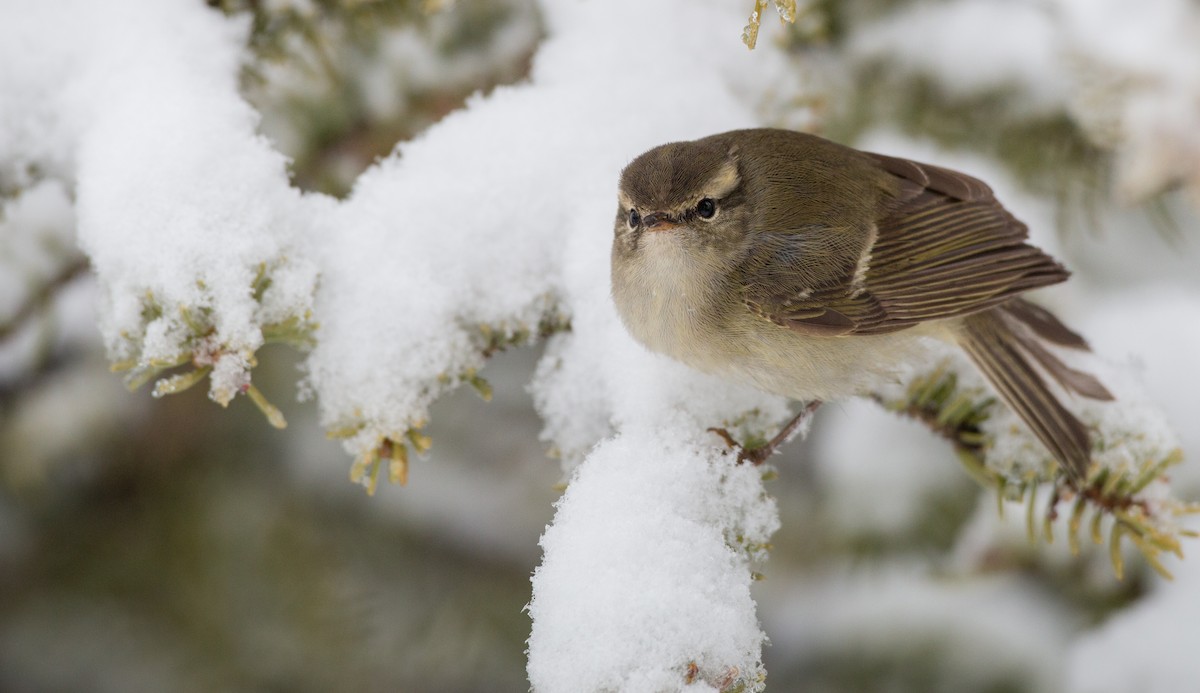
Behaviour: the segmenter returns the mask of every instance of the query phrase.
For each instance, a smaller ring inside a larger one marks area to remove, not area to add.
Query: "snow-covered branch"
[[[698,373],[643,350],[622,328],[609,296],[609,251],[617,175],[631,157],[653,145],[776,120],[788,105],[815,103],[820,91],[758,27],[768,3],[755,1],[747,48],[736,40],[746,3],[689,0],[541,3],[546,32],[524,81],[475,97],[357,177],[344,200],[296,189],[285,157],[262,133],[261,115],[241,93],[245,64],[303,94],[302,71],[261,65],[247,48],[252,23],[188,0],[121,0],[110,2],[19,0],[0,15],[0,192],[6,199],[0,229],[30,243],[37,218],[56,218],[58,243],[82,248],[99,282],[100,330],[110,361],[134,387],[152,382],[155,396],[203,383],[219,405],[245,393],[279,427],[284,414],[252,383],[261,346],[282,341],[307,351],[300,388],[317,402],[322,426],[354,457],[350,476],[373,491],[382,473],[403,484],[411,457],[437,444],[424,430],[434,401],[464,384],[490,397],[481,369],[495,351],[540,342],[546,347],[531,387],[547,446],[563,460],[568,487],[542,540],[544,559],[532,582],[529,676],[536,690],[759,690],[764,686],[763,633],[751,588],[779,521],[779,509],[762,482],[768,469],[742,464],[707,427],[722,426],[744,441],[766,437],[791,414],[786,400]],[[839,48],[850,65],[899,55],[913,68],[967,91],[1013,82],[1042,107],[1068,111],[1099,147],[1116,150],[1121,190],[1136,199],[1178,182],[1196,185],[1196,74],[1174,56],[1195,57],[1195,9],[1159,0],[1157,20],[1172,21],[1170,60],[1142,63],[1131,57],[1154,27],[1131,30],[1129,52],[1096,43],[1116,21],[1113,3],[1060,2],[1011,10],[962,0],[881,18]],[[1083,418],[1098,433],[1095,472],[1080,484],[1061,481],[1048,457],[958,360],[916,364],[908,381],[875,394],[885,406],[917,419],[954,445],[972,472],[1006,499],[1027,498],[1031,531],[1050,537],[1059,516],[1073,545],[1086,514],[1109,531],[1115,565],[1126,537],[1157,567],[1160,552],[1178,552],[1185,505],[1167,494],[1166,469],[1179,459],[1181,445],[1135,383],[1119,389],[1119,403],[1083,406]],[[955,62],[960,53],[1004,62],[998,43],[970,42],[949,29],[992,15],[1010,17],[1037,49],[982,74]],[[25,284],[0,276],[19,298],[0,306],[0,339],[84,265],[75,254]],[[403,99],[395,71],[356,76],[383,111]],[[1111,64],[1145,79],[1113,81],[1103,100],[1083,88],[1097,66]],[[407,35],[372,55],[418,63],[430,51]],[[932,50],[910,28],[941,22],[950,38]],[[520,56],[533,34],[526,25],[497,50]],[[780,0],[779,12],[788,22],[814,8]],[[363,54],[329,61],[333,73],[371,61]],[[415,90],[435,81],[419,65],[406,73]],[[480,65],[464,65],[454,83],[470,83]],[[1150,326],[1155,341],[1172,339],[1166,328]],[[1078,64],[1050,48],[1063,41]]]

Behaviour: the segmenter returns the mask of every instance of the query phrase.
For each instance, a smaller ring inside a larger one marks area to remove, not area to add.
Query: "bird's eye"
[[[716,202],[710,198],[702,198],[696,206],[696,212],[701,218],[710,219],[716,214]]]
[[[636,228],[641,222],[641,216],[636,209],[631,209],[629,213],[628,223],[631,228]]]

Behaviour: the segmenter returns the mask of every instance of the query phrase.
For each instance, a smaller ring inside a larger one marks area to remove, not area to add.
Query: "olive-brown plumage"
[[[612,261],[613,297],[630,333],[647,346],[700,369],[748,380],[761,388],[806,401],[863,393],[922,351],[925,337],[938,337],[959,343],[1003,398],[1072,475],[1081,476],[1090,462],[1090,440],[1084,425],[1062,405],[1041,376],[1045,372],[1067,390],[1096,399],[1112,397],[1093,376],[1068,368],[1044,344],[1086,349],[1086,343],[1049,313],[1018,297],[1026,291],[1066,280],[1067,270],[1027,241],[1027,228],[1004,209],[984,182],[948,169],[860,151],[810,135],[783,130],[759,129],[729,132],[694,141],[661,145],[636,158],[621,174]]]

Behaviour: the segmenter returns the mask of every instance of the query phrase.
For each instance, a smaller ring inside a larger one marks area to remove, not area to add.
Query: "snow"
[[[286,59],[261,61],[254,66],[263,81],[248,86],[247,96],[262,114],[265,132],[283,153],[300,157],[311,144],[312,115],[324,112],[330,101],[343,102],[345,108],[361,107],[361,114],[339,112],[328,117],[365,117],[367,127],[402,116],[410,103],[435,94],[466,93],[495,79],[498,66],[515,66],[537,46],[539,28],[534,4],[517,0],[499,0],[484,4],[459,6],[456,11],[438,12],[411,23],[364,22],[362,8],[348,8],[347,16],[360,15],[358,21],[343,21],[339,13],[322,13],[318,25],[336,39],[315,43],[293,32],[283,41]],[[319,15],[310,4],[298,7],[285,2],[264,8],[282,24],[290,17]],[[361,167],[354,164],[346,172],[334,171],[339,182],[351,183]],[[484,22],[499,21],[499,26],[480,32],[481,17]],[[341,41],[346,33],[357,33],[362,40]]]
[[[1200,11],[1188,0],[1152,0],[1134,5],[1118,0],[1069,0],[1005,2],[994,0],[955,0],[951,2],[908,4],[853,34],[849,52],[855,60],[893,63],[908,71],[933,77],[950,95],[968,97],[1000,89],[1016,90],[1008,102],[1020,104],[1023,116],[1036,111],[1067,111],[1098,145],[1118,152],[1116,192],[1124,201],[1142,201],[1181,182],[1194,200],[1200,199],[1200,142],[1195,125],[1200,113],[1200,43],[1195,39],[1200,27]]]
[[[947,3],[912,3],[855,33],[850,46],[850,55],[858,60],[895,61],[910,71],[937,75],[939,84],[956,96],[968,97],[992,91],[1015,87],[1022,90],[1022,107],[1049,110],[1062,108],[1070,86],[1068,70],[1060,60],[1060,47],[1053,15],[1043,4],[1028,2],[1000,2],[992,0],[961,0]]]
[[[84,108],[94,109],[93,119],[82,135],[79,157],[78,211],[80,240],[105,286],[107,298],[102,326],[111,351],[126,359],[136,355],[140,362],[171,361],[189,349],[186,311],[215,328],[215,340],[234,363],[215,369],[211,392],[218,401],[228,402],[247,372],[241,365],[262,343],[262,324],[251,288],[262,264],[271,275],[298,273],[309,279],[295,295],[273,295],[283,306],[266,305],[269,312],[302,315],[310,309],[315,271],[300,255],[299,246],[305,226],[299,194],[288,185],[284,159],[255,134],[255,112],[235,93],[241,31],[207,8],[170,10],[165,2],[139,14],[143,23],[117,23],[93,68],[114,77],[87,84]],[[162,308],[162,315],[150,323],[138,344],[147,299]],[[132,45],[153,51],[153,63],[129,49]],[[180,22],[192,25],[188,33],[176,30]]]
[[[316,271],[300,250],[312,214],[288,182],[284,159],[256,134],[257,115],[236,93],[246,26],[200,5],[179,0],[154,3],[131,0],[101,6],[85,2],[31,3],[10,13],[21,18],[7,28],[14,41],[5,50],[43,53],[41,82],[26,82],[27,73],[18,71],[3,78],[23,99],[19,106],[9,99],[0,122],[16,122],[0,147],[16,165],[12,176],[18,186],[31,169],[55,173],[74,190],[80,243],[100,277],[104,299],[100,327],[113,360],[133,359],[143,366],[156,361],[176,362],[190,351],[188,318],[210,324],[222,354],[234,360],[216,371],[210,394],[227,403],[247,374],[244,364],[262,342],[260,308],[250,290],[261,265],[291,291],[266,295],[261,314],[303,316],[311,307]],[[61,51],[38,51],[28,45],[51,28],[61,37]],[[33,133],[35,142],[65,143],[69,151],[41,150],[22,144]],[[146,324],[144,310],[161,310],[160,316]]]
[[[1106,296],[1080,326],[1088,336],[1096,351],[1112,361],[1115,371],[1128,380],[1128,387],[1140,391],[1143,399],[1141,411],[1154,411],[1161,408],[1162,418],[1170,427],[1189,462],[1174,468],[1171,473],[1173,485],[1182,496],[1194,499],[1200,497],[1200,465],[1192,463],[1200,458],[1200,431],[1194,423],[1200,408],[1200,392],[1190,387],[1180,387],[1180,383],[1200,383],[1200,364],[1194,356],[1200,352],[1200,294],[1181,292],[1170,286],[1148,286],[1137,290]],[[1130,418],[1123,422],[1124,426],[1136,430],[1146,421],[1135,412],[1130,412]]]
[[[60,181],[47,179],[30,186],[0,205],[0,285],[0,324],[7,322],[25,302],[31,291],[53,280],[64,264],[76,256],[74,234],[75,220],[74,211],[67,191]]]
[[[330,215],[338,235],[330,235],[316,312],[321,327],[317,347],[307,363],[327,425],[362,424],[348,445],[358,453],[427,420],[429,403],[459,378],[482,366],[480,324],[500,335],[535,326],[550,311],[565,312],[573,331],[554,340],[535,384],[535,397],[547,422],[546,439],[573,462],[615,428],[626,431],[623,444],[596,449],[583,468],[623,469],[622,487],[657,489],[666,477],[683,484],[681,463],[703,461],[671,452],[679,442],[706,435],[710,446],[720,441],[702,429],[758,409],[759,428],[786,415],[783,401],[706,378],[644,351],[621,329],[608,295],[608,261],[615,182],[622,165],[654,143],[753,123],[752,115],[713,74],[752,68],[751,58],[737,42],[722,41],[721,28],[736,25],[736,15],[700,5],[685,12],[630,3],[622,5],[565,4],[547,8],[552,37],[539,50],[528,85],[500,89],[451,116],[361,177],[348,200]],[[614,535],[610,485],[591,486],[583,473],[575,478],[545,541],[551,547],[573,535],[573,551],[549,549],[533,584],[530,676],[538,690],[553,691],[606,686],[642,690],[684,681],[687,662],[695,659],[704,676],[720,678],[719,667],[734,667],[752,682],[763,641],[748,594],[749,569],[731,558],[723,536],[741,512],[775,513],[756,485],[732,515],[708,519],[688,535],[671,540],[679,508],[666,504],[653,514],[641,508],[634,549],[607,548]],[[595,574],[598,556],[614,589],[589,612],[572,607],[576,576]],[[689,562],[650,553],[628,557],[625,552],[686,539],[696,553]],[[682,40],[669,50],[642,42],[638,37],[670,25]],[[720,485],[686,484],[690,504],[719,502]],[[645,579],[645,600],[623,603],[615,598]],[[681,429],[663,427],[682,410],[695,422]],[[670,598],[663,590],[688,580],[696,589]],[[670,107],[703,98],[702,110]],[[703,629],[692,628],[690,611],[705,618]],[[593,632],[581,650],[577,632]],[[694,641],[718,632],[723,642]],[[628,16],[637,16],[638,32],[629,31]]]
[[[68,190],[60,180],[47,178],[31,184],[0,203],[0,332],[10,330],[0,341],[0,384],[19,382],[31,368],[51,355],[75,348],[92,349],[96,344],[95,326],[96,318],[92,303],[93,284],[81,270],[82,255],[76,247],[74,209]]]
[[[1195,37],[1200,30],[1200,9],[1186,0],[1155,0],[1133,7],[1117,0],[1059,0],[1055,4],[1060,17],[1063,39],[1081,63],[1081,85],[1073,114],[1100,139],[1109,139],[1120,155],[1117,191],[1125,200],[1142,200],[1180,180],[1189,189],[1194,201],[1200,198],[1200,138],[1194,126],[1200,116],[1200,47]]]
[[[925,511],[930,498],[963,490],[952,450],[946,442],[932,435],[921,424],[901,417],[865,399],[828,404],[822,409],[820,427],[813,437],[809,455],[820,465],[819,474],[821,497],[836,528],[849,534],[903,534],[910,531]],[[879,440],[887,440],[894,449],[886,458],[879,455]]]
[[[500,89],[448,118],[361,177],[348,200],[330,215],[338,234],[329,234],[317,314],[321,327],[318,346],[309,360],[310,379],[328,423],[367,422],[353,446],[362,446],[425,421],[429,402],[464,373],[480,366],[481,324],[500,335],[533,329],[548,312],[563,311],[572,322],[573,333],[559,348],[568,350],[581,334],[632,349],[616,322],[607,289],[609,229],[616,179],[621,167],[644,148],[673,137],[684,137],[752,123],[752,116],[711,73],[749,62],[739,45],[717,49],[722,18],[703,6],[683,15],[695,28],[689,43],[672,52],[619,50],[635,37],[604,8],[570,4],[547,17],[560,33],[540,48],[529,85]],[[653,103],[685,103],[703,93],[706,109],[691,113],[682,127],[676,109],[641,107],[640,93]],[[680,16],[644,7],[637,14],[643,23],[679,23]],[[604,391],[556,378],[546,378],[576,391],[573,402]],[[547,415],[568,411],[564,394],[538,388],[541,401],[564,401]],[[582,451],[598,440],[594,437],[559,446]],[[581,409],[611,418],[607,407],[583,405]],[[594,362],[584,362],[578,371],[594,369]]]
[[[666,140],[754,124],[754,114],[733,92],[756,79],[760,90],[783,69],[772,53],[749,54],[725,29],[739,26],[740,13],[716,3],[553,4],[544,8],[551,35],[538,52],[529,81],[473,100],[360,177],[345,202],[299,193],[288,184],[285,159],[257,134],[257,116],[236,91],[246,25],[192,3],[128,1],[100,9],[81,2],[69,5],[79,26],[96,30],[62,55],[64,83],[34,87],[24,118],[39,104],[65,105],[64,131],[49,139],[69,142],[80,241],[102,283],[101,329],[113,360],[135,360],[140,367],[186,360],[211,368],[210,396],[223,404],[247,387],[264,327],[291,319],[319,324],[306,372],[326,426],[354,431],[346,446],[358,456],[424,425],[432,401],[479,370],[489,334],[508,341],[561,313],[574,331],[558,339],[547,359],[573,362],[570,369],[543,367],[535,389],[553,446],[578,456],[616,428],[626,433],[595,451],[562,505],[547,547],[569,536],[573,550],[550,550],[534,584],[530,672],[543,691],[567,690],[542,653],[562,653],[589,622],[556,598],[565,580],[594,571],[593,556],[622,557],[605,547],[613,486],[587,482],[624,468],[617,481],[650,493],[639,510],[641,555],[607,564],[611,585],[624,587],[654,576],[644,602],[600,602],[613,625],[588,641],[596,662],[584,666],[585,652],[572,652],[578,675],[629,687],[681,685],[693,660],[702,679],[737,678],[756,686],[763,638],[748,590],[752,574],[737,542],[764,543],[777,520],[753,468],[735,468],[706,426],[725,422],[737,433],[760,431],[788,414],[784,401],[708,378],[645,352],[622,331],[607,294],[608,250],[615,183],[621,167],[640,151]],[[653,633],[661,649],[628,649],[624,657],[602,657],[609,648],[625,648],[639,634]],[[55,21],[54,10],[30,8],[30,27]],[[582,411],[596,418],[568,427],[562,422]],[[671,30],[671,45],[643,39]],[[675,481],[671,504],[656,496]],[[255,284],[264,273],[270,285],[258,296]],[[666,556],[653,549],[664,542],[676,547]]]
[[[694,679],[718,686],[723,679],[748,682],[752,690],[763,673],[760,660],[764,637],[758,625],[750,589],[749,557],[762,552],[744,548],[764,545],[778,524],[774,507],[764,496],[760,468],[736,464],[710,441],[678,443],[696,435],[695,424],[634,425],[597,447],[573,475],[570,486],[558,504],[554,523],[541,538],[545,558],[534,575],[534,596],[529,608],[535,627],[529,643],[529,675],[535,691],[605,690],[628,691],[680,689],[691,662],[698,668]],[[696,684],[688,689],[717,690]]]
[[[84,25],[67,22],[60,29],[63,33],[51,50],[46,50],[44,27],[62,11],[32,0],[8,3],[5,20],[0,26],[0,44],[8,58],[0,64],[0,85],[6,97],[0,101],[0,191],[7,195],[36,183],[40,176],[66,178],[73,169],[78,137],[73,129],[80,114],[73,111],[63,88],[78,71],[80,58],[87,45]]]
[[[35,229],[69,245],[72,225],[99,279],[101,332],[111,360],[149,368],[165,361],[211,367],[210,396],[223,404],[249,387],[264,329],[293,321],[316,329],[304,376],[326,429],[351,431],[344,447],[359,458],[426,425],[434,400],[478,375],[487,348],[569,322],[571,330],[551,336],[531,387],[547,445],[562,457],[568,486],[541,541],[544,559],[532,579],[528,674],[537,691],[762,688],[764,635],[751,587],[757,563],[780,521],[758,467],[737,464],[708,426],[725,426],[737,437],[768,432],[790,414],[787,401],[686,369],[641,347],[622,329],[609,295],[609,249],[617,173],[649,146],[760,123],[806,93],[804,84],[766,40],[751,54],[736,39],[746,8],[718,0],[543,2],[547,33],[526,82],[478,97],[362,174],[345,201],[300,192],[289,184],[286,158],[260,134],[259,116],[237,91],[248,23],[183,0],[11,2],[0,25],[0,239],[23,267],[44,270]],[[1195,43],[1184,40],[1197,14],[1180,0],[1156,0],[1154,17],[1123,32],[1115,3],[1017,4],[960,1],[898,13],[861,34],[849,50],[860,61],[896,54],[966,95],[1016,82],[1040,109],[1080,108],[1061,95],[1080,78],[1057,48],[1059,44],[1162,81],[1116,95],[1112,109],[1124,135],[1121,189],[1131,198],[1193,173],[1172,157],[1194,163]],[[949,646],[958,671],[984,661],[983,677],[1020,662],[1033,686],[1052,688],[1060,671],[1046,652],[1066,646],[1068,621],[1018,580],[968,580],[960,586],[894,565],[877,578],[833,576],[804,590],[771,626],[812,653],[864,638],[879,649],[916,633]],[[1104,277],[1086,276],[1049,296],[1100,348],[1096,363],[1124,397],[1120,407],[1085,408],[1087,415],[1143,439],[1109,454],[1159,455],[1175,442],[1147,401],[1160,402],[1193,458],[1200,450],[1194,431],[1196,366],[1198,303],[1172,285],[1110,299],[1090,292]],[[944,483],[939,442],[907,423],[857,403],[830,414],[818,446],[840,525],[879,529],[912,523],[926,493]],[[1173,637],[1157,691],[1194,676],[1188,636],[1169,624],[1193,592],[1194,570],[1185,570],[1178,582],[1076,644],[1070,678],[1079,690],[1113,690],[1142,672],[1132,667],[1100,677],[1149,628]],[[1049,203],[1023,194],[992,165],[877,132],[863,146],[967,169],[986,178],[1042,245],[1057,253]],[[403,33],[385,38],[382,54],[417,62],[408,77],[422,84],[428,47]],[[385,72],[363,76],[374,114],[398,108],[402,93],[379,87],[394,75]],[[1146,401],[1109,361],[1132,352],[1146,355]],[[991,425],[1013,460],[1041,455],[999,415]],[[29,411],[29,420],[41,427],[77,389],[65,385]],[[23,282],[3,273],[0,311],[15,311]],[[960,536],[960,556],[978,556],[981,519]],[[1146,62],[1146,42],[1161,34],[1170,50]],[[530,37],[517,26],[500,42],[512,50]],[[1178,477],[1194,492],[1200,480],[1189,470]],[[468,64],[455,79],[469,80],[479,65]]]

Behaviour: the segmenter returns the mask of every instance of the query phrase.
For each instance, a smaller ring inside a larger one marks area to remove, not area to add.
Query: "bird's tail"
[[[1046,348],[1045,343],[1084,350],[1089,349],[1086,340],[1068,328],[1049,312],[1021,299],[1014,299],[993,309],[966,317],[959,335],[960,344],[1004,400],[1020,417],[1072,477],[1083,480],[1091,461],[1091,442],[1088,430],[1078,418],[1066,409],[1047,385],[1041,372],[1048,374],[1065,390],[1096,400],[1112,400],[1113,396],[1094,376],[1069,367]]]

